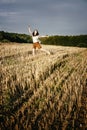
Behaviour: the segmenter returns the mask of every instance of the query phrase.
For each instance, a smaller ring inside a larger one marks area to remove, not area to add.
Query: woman
[[[47,52],[45,53],[50,54],[50,52],[42,48],[41,43],[40,45],[41,41],[39,39],[39,33],[37,29],[36,29],[32,32],[30,27],[29,25],[28,30],[32,37],[33,43],[33,55],[35,55],[36,48],[40,49],[42,51]]]

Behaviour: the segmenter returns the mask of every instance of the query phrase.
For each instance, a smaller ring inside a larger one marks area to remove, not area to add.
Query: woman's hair
[[[40,35],[39,34],[39,33],[37,29],[35,29],[32,34],[34,36]]]

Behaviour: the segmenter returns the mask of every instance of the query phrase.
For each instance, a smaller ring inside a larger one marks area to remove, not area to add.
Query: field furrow
[[[81,107],[82,102],[81,102],[83,91],[86,86],[87,82],[87,49],[70,47],[47,46],[43,47],[50,50],[52,54],[47,56],[44,52],[40,52],[38,49],[36,56],[33,57],[31,53],[31,45],[19,45],[15,46],[15,44],[13,45],[1,45],[1,50],[0,55],[1,53],[0,61],[1,65],[0,70],[1,70],[0,77],[1,82],[0,83],[1,88],[0,89],[0,108],[1,106],[0,115],[0,126],[1,130],[3,130],[7,128],[10,130],[13,128],[15,130],[31,130],[35,129],[40,130],[54,130],[52,129],[59,130],[72,129],[78,126],[76,124],[78,121],[77,114]],[[81,125],[81,129],[85,127]],[[85,119],[84,117],[84,122],[86,122]]]

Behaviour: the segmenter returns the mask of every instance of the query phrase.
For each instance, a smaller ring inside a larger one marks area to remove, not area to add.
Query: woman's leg
[[[35,55],[36,51],[36,43],[33,43],[33,47],[32,51],[33,57]]]
[[[45,52],[50,55],[50,52],[49,51],[42,48],[39,49],[44,52]]]
[[[35,48],[33,48],[32,51],[33,57],[35,54]]]

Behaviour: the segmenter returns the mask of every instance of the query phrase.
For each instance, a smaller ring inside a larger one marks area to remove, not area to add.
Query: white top
[[[40,43],[42,42],[39,40],[39,36],[32,36],[33,43],[39,42]]]

